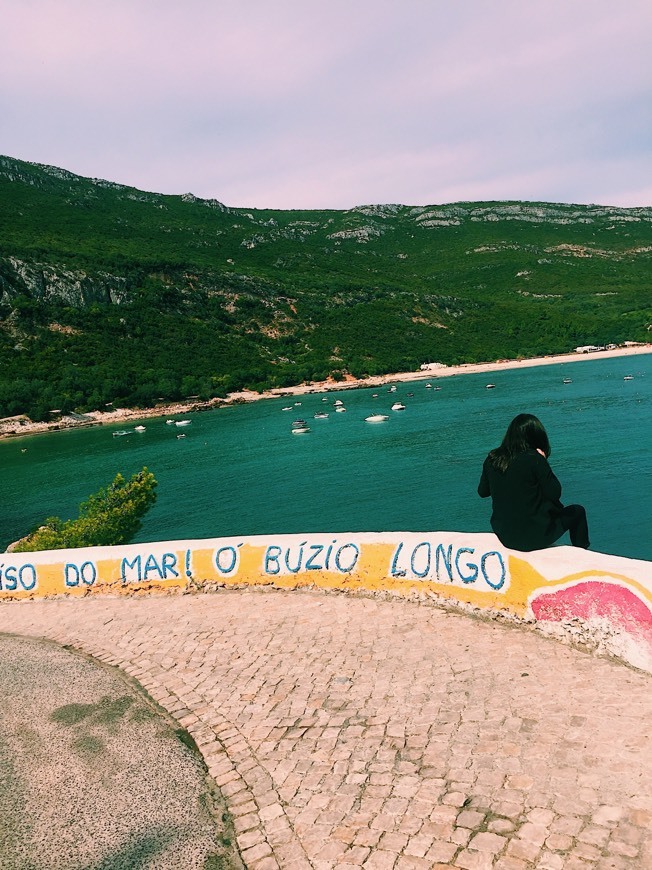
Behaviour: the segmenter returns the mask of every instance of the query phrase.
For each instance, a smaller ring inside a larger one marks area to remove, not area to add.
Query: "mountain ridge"
[[[473,202],[437,205],[365,204],[345,210],[275,210],[227,206],[216,199],[153,193],[102,179],[88,179],[65,170],[1,156],[0,165],[0,415],[24,413],[43,418],[53,408],[87,411],[114,401],[139,407],[196,394],[207,398],[245,387],[259,389],[313,380],[415,369],[422,361],[469,362],[563,352],[576,345],[648,340],[652,321],[652,208],[509,201]]]
[[[26,161],[6,155],[0,155],[0,174],[12,180],[21,180],[27,183],[36,183],[36,178],[25,172],[23,168],[32,168],[59,180],[85,181],[102,188],[136,192],[145,196],[158,197],[176,196],[187,202],[197,202],[203,204],[216,204],[223,209],[231,208],[217,199],[200,197],[191,192],[180,194],[167,194],[143,189],[99,177],[83,176],[53,165],[30,161]],[[646,219],[652,221],[652,206],[642,206],[628,207],[594,203],[567,203],[552,201],[518,200],[506,199],[484,201],[487,205],[518,204],[537,206],[605,210],[616,213],[628,213],[645,215]],[[393,211],[404,208],[414,209],[453,208],[477,202],[473,200],[461,200],[450,203],[430,204],[421,206],[402,203],[366,203],[353,206],[347,209],[318,209],[317,211],[355,212],[370,209],[389,210]],[[315,211],[315,209],[277,209],[266,207],[261,209],[247,206],[233,207],[251,211]]]

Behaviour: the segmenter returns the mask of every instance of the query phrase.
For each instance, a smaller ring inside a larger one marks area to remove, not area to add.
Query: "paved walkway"
[[[0,631],[52,638],[122,667],[193,734],[233,814],[241,854],[248,867],[258,870],[429,868],[576,870],[652,867],[652,683],[649,676],[567,647],[527,630],[483,622],[408,601],[359,598],[324,593],[222,590],[210,595],[70,600],[1,604]]]

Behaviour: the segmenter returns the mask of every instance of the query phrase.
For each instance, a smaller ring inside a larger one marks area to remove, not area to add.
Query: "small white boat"
[[[309,432],[310,430],[305,420],[299,419],[293,422],[292,427],[292,434],[303,434]]]
[[[439,386],[437,386],[433,389],[436,391],[440,391],[441,389],[441,387]]]
[[[625,376],[624,376],[623,380],[627,381],[632,380],[634,379],[632,375],[627,375]]]
[[[298,401],[294,403],[294,406],[301,406],[302,404],[302,402],[300,401]]]
[[[375,423],[383,422],[389,419],[388,415],[379,414],[375,414],[367,417],[365,419],[366,422]]]
[[[326,402],[329,400],[325,397],[320,401],[325,402]]]
[[[181,439],[186,438],[186,437],[185,433],[179,433],[181,434],[177,434],[176,437],[177,439]]]
[[[168,419],[167,421],[166,419],[166,424],[169,425],[174,425],[175,421],[172,419]]]
[[[329,417],[328,413],[320,412],[314,414],[314,419],[325,419]]]
[[[564,378],[563,381],[564,384],[568,384],[572,383],[572,379],[570,378]]]
[[[432,387],[433,386],[429,383],[426,383],[425,388],[427,389],[431,389]]]
[[[405,410],[405,405],[399,402],[395,402],[391,407],[391,410],[396,411],[400,411]]]
[[[372,394],[372,398],[378,398],[378,394],[377,393],[373,393],[375,394]]]
[[[339,406],[335,408],[336,413],[337,412],[346,412],[346,408],[342,405]]]
[[[138,432],[142,432],[146,431],[146,427],[142,425],[140,425],[134,427],[134,431]]]
[[[287,406],[282,408],[282,411],[291,411],[293,410],[293,406]]]
[[[121,437],[126,436],[132,434],[132,430],[117,430],[112,433],[114,438],[115,437]]]
[[[333,402],[334,406],[341,406],[343,405],[343,401],[338,399]]]
[[[491,389],[495,388],[496,385],[494,384],[487,384],[486,387],[486,389]]]
[[[189,425],[193,422],[187,418],[186,420],[176,421],[175,424],[178,427],[187,426]]]
[[[388,390],[388,392],[392,392],[390,393],[396,392],[397,387],[395,386],[390,386]]]

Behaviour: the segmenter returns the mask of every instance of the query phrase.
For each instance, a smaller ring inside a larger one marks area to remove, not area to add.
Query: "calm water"
[[[650,454],[652,427],[652,354],[481,374],[468,374],[431,381],[441,390],[427,389],[423,380],[401,385],[390,395],[385,387],[340,392],[299,397],[302,404],[289,412],[281,409],[293,402],[282,398],[187,416],[193,424],[183,429],[166,425],[163,418],[145,420],[146,432],[114,439],[113,426],[0,441],[0,549],[48,516],[75,517],[80,501],[121,472],[127,477],[147,464],[159,482],[157,503],[145,519],[138,541],[147,541],[275,533],[444,530],[489,531],[490,503],[475,494],[482,463],[487,451],[498,444],[510,419],[522,410],[538,415],[546,427],[554,450],[550,461],[563,486],[563,501],[583,503],[587,508],[593,550],[652,560],[652,477]],[[299,436],[290,434],[291,423],[298,416],[308,420],[312,432]],[[387,423],[365,424],[367,414],[390,413]],[[333,413],[334,399],[343,399],[347,413]],[[407,405],[404,412],[389,411],[395,399]],[[313,413],[328,410],[328,419],[314,420]]]

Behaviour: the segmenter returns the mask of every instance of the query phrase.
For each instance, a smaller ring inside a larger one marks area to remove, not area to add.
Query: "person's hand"
[[[544,451],[540,448],[536,448],[536,451],[544,458],[546,458],[546,455]]]

